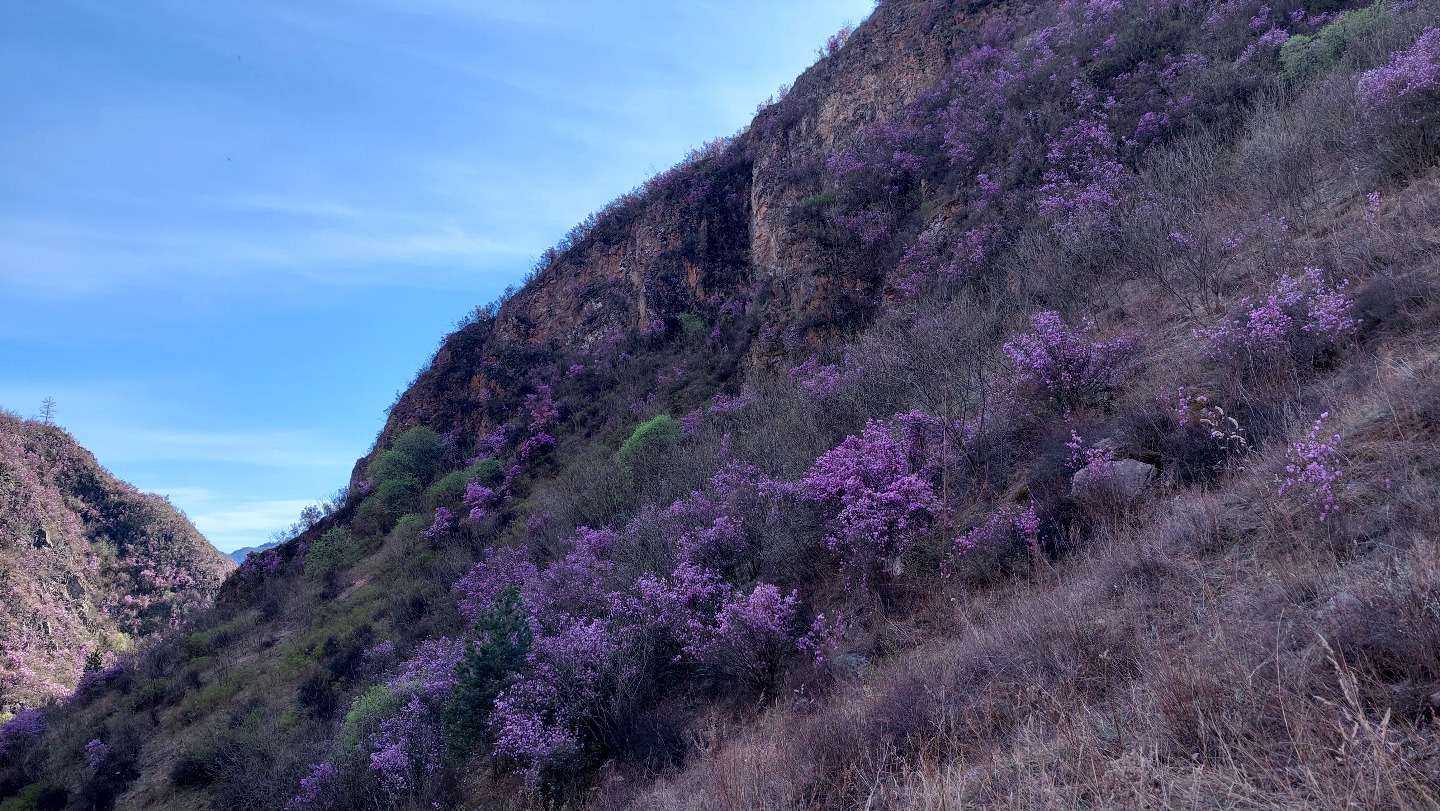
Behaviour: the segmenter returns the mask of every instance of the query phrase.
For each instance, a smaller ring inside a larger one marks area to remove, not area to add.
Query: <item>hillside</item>
[[[227,557],[237,564],[243,563],[246,557],[253,553],[260,553],[278,546],[280,542],[276,541],[252,547],[244,547],[227,554]]]
[[[1440,7],[1433,2],[977,2],[885,0],[738,135],[717,141],[576,227],[515,291],[458,328],[395,406],[373,451],[357,463],[344,504],[293,540],[245,560],[208,611],[124,668],[2,734],[0,793],[18,808],[1038,808],[1414,809],[1440,807],[1440,548],[1436,548],[1440,365]]]
[[[0,594],[0,713],[10,714],[71,693],[84,671],[110,668],[139,641],[179,625],[186,615],[211,602],[230,565],[173,506],[160,497],[144,494],[111,476],[61,428],[0,412]]]

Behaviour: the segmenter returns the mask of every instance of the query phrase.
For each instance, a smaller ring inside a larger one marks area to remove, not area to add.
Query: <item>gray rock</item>
[[[847,652],[833,658],[830,663],[832,671],[837,679],[861,681],[864,668],[868,665],[868,659],[862,654],[855,652]]]
[[[1100,496],[1116,498],[1127,503],[1135,499],[1156,475],[1157,470],[1155,466],[1132,459],[1123,459],[1116,461],[1091,462],[1072,476],[1072,495],[1082,498]]]

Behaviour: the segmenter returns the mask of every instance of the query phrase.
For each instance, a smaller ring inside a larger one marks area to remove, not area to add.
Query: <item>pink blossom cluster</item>
[[[1342,482],[1344,460],[1339,451],[1341,434],[1322,435],[1324,421],[1329,417],[1329,412],[1323,412],[1315,422],[1304,438],[1292,445],[1289,451],[1284,477],[1277,493],[1282,497],[1288,492],[1294,492],[1306,503],[1316,509],[1319,521],[1323,523],[1340,510],[1337,489]]]
[[[1015,505],[1004,507],[990,514],[983,523],[955,538],[954,547],[957,556],[979,550],[984,551],[1002,549],[1017,541],[1023,542],[1033,551],[1038,552],[1040,547],[1040,519],[1033,503],[1023,506]]]
[[[840,50],[853,34],[854,30],[852,26],[845,25],[834,34],[829,37],[820,55],[824,57],[832,56]]]
[[[1371,113],[1391,125],[1407,127],[1432,126],[1440,121],[1440,28],[1429,28],[1421,34],[1410,48],[1394,53],[1388,64],[1363,73],[1356,83],[1362,105]]]
[[[849,436],[839,445],[819,457],[797,485],[797,492],[807,499],[836,508],[825,544],[840,557],[842,568],[863,580],[877,567],[904,554],[913,535],[944,509],[930,480],[934,448],[938,447],[940,426],[936,419],[917,412],[887,420],[869,420],[860,436]]]
[[[1345,292],[1349,284],[1345,279],[1332,286],[1321,269],[1308,267],[1299,275],[1284,274],[1261,299],[1247,297],[1241,301],[1244,312],[1212,328],[1196,330],[1198,336],[1208,339],[1212,357],[1233,358],[1239,356],[1275,356],[1288,350],[1303,336],[1310,336],[1325,345],[1333,345],[1352,335],[1359,322],[1352,316],[1354,302]]]
[[[493,456],[498,455],[508,442],[509,432],[509,425],[501,425],[481,435],[476,441],[476,450],[481,455],[470,461],[476,461],[487,456]]]
[[[788,373],[789,377],[797,381],[802,388],[819,397],[829,396],[848,380],[847,376],[838,364],[821,364],[817,356],[812,356],[804,362],[790,369]]]
[[[1068,326],[1056,311],[1043,311],[1031,317],[1031,331],[1013,336],[1002,348],[1013,369],[1015,390],[1020,393],[1047,398],[1068,412],[1089,396],[1104,391],[1118,382],[1123,360],[1131,348],[1131,342],[1124,338],[1109,342],[1094,342]]]

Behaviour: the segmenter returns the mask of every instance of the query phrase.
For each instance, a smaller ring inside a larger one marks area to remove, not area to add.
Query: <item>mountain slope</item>
[[[357,464],[345,504],[291,542],[246,560],[207,615],[49,715],[49,731],[16,730],[4,786],[85,807],[184,808],[536,807],[645,808],[1425,808],[1440,804],[1440,642],[1436,475],[1440,341],[1440,12],[1433,3],[977,3],[889,0],[736,136],[713,145],[576,228],[517,293],[454,333],[395,407],[372,453]]]
[[[110,664],[139,640],[177,625],[184,616],[209,603],[230,566],[174,507],[159,497],[143,494],[112,477],[61,428],[0,413],[0,592],[6,597],[0,603],[0,710],[13,712],[71,692],[88,662]]]
[[[279,541],[267,543],[253,547],[245,547],[228,553],[227,557],[237,564],[243,563],[246,557],[253,553],[257,553],[266,551],[279,545]]]

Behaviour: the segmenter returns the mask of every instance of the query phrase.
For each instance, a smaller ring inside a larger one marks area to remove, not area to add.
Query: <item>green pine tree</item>
[[[446,711],[445,720],[448,746],[457,753],[468,753],[487,737],[489,723],[496,697],[513,682],[515,675],[524,664],[532,642],[532,632],[517,588],[510,586],[497,595],[493,606],[479,617],[466,644],[465,653],[456,668],[457,685]]]

